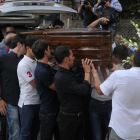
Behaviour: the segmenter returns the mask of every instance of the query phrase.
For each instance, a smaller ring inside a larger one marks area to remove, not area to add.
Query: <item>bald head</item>
[[[12,49],[11,43],[13,38],[16,34],[14,33],[8,33],[10,34],[6,35],[4,41],[6,45],[7,46]]]

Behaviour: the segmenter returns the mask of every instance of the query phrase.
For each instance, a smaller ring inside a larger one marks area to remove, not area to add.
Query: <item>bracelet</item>
[[[97,78],[95,77],[99,78],[99,76],[95,75],[97,76],[93,76],[93,78]]]
[[[85,74],[91,74],[91,72],[85,72]]]

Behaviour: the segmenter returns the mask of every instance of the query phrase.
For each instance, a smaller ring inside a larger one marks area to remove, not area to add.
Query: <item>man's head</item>
[[[56,48],[54,55],[56,60],[59,65],[63,65],[63,64],[68,66],[69,68],[73,67],[74,59],[76,58],[74,58],[72,50],[71,51],[70,47],[66,46],[60,46]]]
[[[126,46],[122,45],[119,45],[115,47],[112,53],[112,59],[113,63],[117,64],[121,62],[122,60],[127,58],[128,54],[128,50]]]
[[[11,44],[13,50],[17,50],[15,51],[20,55],[18,56],[23,55],[24,55],[26,51],[25,46],[25,36],[23,35],[18,34],[14,36],[12,40],[12,44],[11,42],[12,46]]]
[[[135,54],[134,57],[133,62],[133,66],[136,67],[140,67],[140,49],[138,49]]]
[[[120,33],[116,33],[114,39],[114,43],[115,41],[116,46],[120,45],[121,41],[121,34]]]
[[[46,40],[42,40],[40,39],[36,41],[35,41],[32,47],[32,50],[36,58],[39,60],[43,59],[45,57],[49,58],[47,59],[51,58],[51,53],[48,42]]]
[[[4,0],[0,0],[0,3],[4,3],[6,1]]]
[[[15,33],[13,26],[9,25],[5,25],[2,29],[2,31],[3,35],[7,35],[9,33]]]
[[[64,24],[61,20],[58,19],[54,21],[52,25],[54,29],[55,28],[63,28]]]
[[[14,33],[10,33],[6,35],[4,39],[5,45],[12,49],[13,48],[12,45],[12,40],[15,35],[16,37],[16,34]]]
[[[37,37],[32,35],[28,35],[25,40],[26,53],[27,53],[32,57],[34,57],[34,55],[32,51],[32,47],[34,42],[39,39]]]

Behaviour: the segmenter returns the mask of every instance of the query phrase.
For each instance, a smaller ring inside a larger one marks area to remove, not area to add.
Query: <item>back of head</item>
[[[63,28],[64,24],[61,20],[57,19],[53,22],[53,27],[57,26],[55,25],[62,26]]]
[[[6,35],[4,41],[6,46],[9,46],[7,47],[12,48],[12,40],[15,35],[16,37],[16,34],[12,33],[10,33]]]
[[[58,64],[62,64],[65,58],[65,57],[69,57],[70,55],[70,47],[66,46],[61,46],[57,47],[54,53],[55,58]]]
[[[124,45],[119,45],[115,47],[113,51],[113,55],[118,58],[122,60],[127,58],[128,54],[128,50],[126,46]]]
[[[32,47],[32,50],[35,56],[38,60],[43,58],[44,56],[45,50],[48,50],[48,42],[45,40],[37,39],[39,40],[35,41]]]
[[[11,49],[13,49],[18,46],[17,45],[18,42],[22,44],[25,44],[25,35],[18,34],[13,37],[11,45]]]
[[[133,65],[136,67],[140,67],[140,49],[138,49],[135,54],[134,56],[134,60]]]
[[[25,40],[25,47],[27,47],[27,46],[31,48],[32,50],[33,43],[37,40],[39,39],[35,36],[33,35],[28,35]]]

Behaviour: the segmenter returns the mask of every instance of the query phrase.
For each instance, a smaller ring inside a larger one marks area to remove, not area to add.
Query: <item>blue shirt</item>
[[[6,46],[4,40],[4,38],[0,44],[0,51],[4,49]]]
[[[53,90],[49,88],[54,82],[54,77],[55,73],[53,69],[47,64],[39,62],[37,62],[37,65],[35,71],[35,80],[37,91],[40,97],[41,103],[40,110],[40,114],[54,113],[58,111],[59,109],[59,103],[56,91]]]

